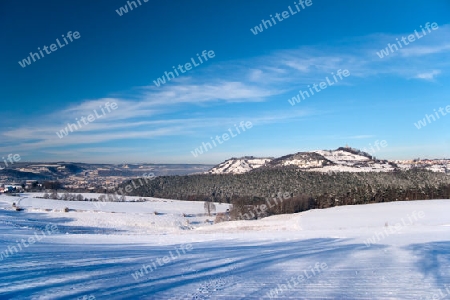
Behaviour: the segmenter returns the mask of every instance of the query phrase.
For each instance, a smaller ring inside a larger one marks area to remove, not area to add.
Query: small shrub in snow
[[[224,213],[217,213],[216,217],[214,222],[215,224],[223,222],[228,221],[228,216]]]

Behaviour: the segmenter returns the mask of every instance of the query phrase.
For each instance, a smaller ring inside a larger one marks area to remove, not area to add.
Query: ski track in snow
[[[52,205],[56,208],[66,203],[59,201],[50,202],[39,199],[24,199],[25,211],[16,212],[9,209],[14,197],[0,196],[0,252],[45,229],[48,224],[57,224],[60,233],[48,236],[0,261],[0,299],[77,299],[89,294],[102,299],[270,299],[269,295],[278,299],[432,299],[433,294],[446,294],[446,286],[450,291],[450,200],[434,200],[337,207],[324,210],[315,210],[289,216],[275,216],[255,221],[226,222],[212,226],[201,221],[202,217],[188,229],[179,227],[177,223],[157,223],[168,215],[150,216],[155,224],[148,223],[130,231],[126,228],[120,230],[121,218],[134,218],[154,206],[170,215],[174,202],[108,204],[103,213],[94,213],[91,203],[68,203],[84,209],[88,212],[45,212],[37,210]],[[163,257],[182,245],[191,244],[193,248],[136,280],[132,275],[144,265]],[[425,217],[410,223],[399,231],[389,235],[367,247],[364,241],[411,214],[422,210]],[[279,290],[278,286],[314,267],[315,263],[326,264],[327,269],[295,285]],[[189,213],[203,213],[200,203],[184,204]],[[165,224],[158,232],[153,229],[159,224]],[[173,216],[178,216],[178,208],[172,210]],[[123,209],[123,213],[107,213]],[[102,224],[92,226],[99,219]]]

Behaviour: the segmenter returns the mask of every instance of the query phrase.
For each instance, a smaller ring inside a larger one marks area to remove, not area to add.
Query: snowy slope
[[[325,172],[332,171],[360,172],[386,172],[395,170],[394,166],[387,161],[374,160],[366,156],[358,154],[355,154],[349,151],[341,150],[328,151],[324,150],[319,150],[314,152],[321,155],[335,164],[331,166],[326,166],[317,171]]]
[[[67,217],[71,219],[65,225],[80,227],[95,227],[100,231],[104,229],[109,231],[114,230],[119,234],[123,233],[128,235],[133,234],[170,232],[190,229],[207,224],[207,220],[214,221],[214,216],[209,216],[205,215],[204,206],[204,202],[193,202],[152,198],[146,198],[150,200],[146,202],[94,202],[53,200],[32,198],[32,194],[23,194],[27,195],[20,201],[19,206],[27,212],[34,213],[46,213],[55,217]],[[231,206],[228,204],[223,204],[215,203],[216,213],[224,212]],[[17,203],[20,198],[14,197],[3,197],[11,206],[13,202]],[[82,194],[88,198],[98,198],[99,194]],[[128,200],[135,200],[139,197],[127,197]],[[69,212],[64,212],[65,207],[69,208]]]
[[[43,232],[51,225],[57,226],[58,231],[6,257],[0,257],[0,299],[84,299],[147,299],[310,299],[433,299],[433,295],[450,295],[450,200],[435,200],[408,202],[396,202],[354,206],[344,206],[323,210],[313,210],[297,214],[274,216],[260,220],[229,222],[213,225],[202,223],[190,228],[175,226],[159,226],[158,219],[170,215],[174,218],[181,217],[180,210],[195,214],[203,214],[203,206],[196,202],[162,201],[158,199],[143,203],[108,203],[95,213],[90,202],[67,202],[26,198],[21,201],[26,211],[18,212],[10,210],[15,197],[0,196],[0,253],[20,242]],[[124,225],[132,218],[139,224],[152,214],[145,214],[157,208],[166,215],[154,215],[154,221],[159,230],[149,231],[150,226]],[[65,213],[43,209],[56,209],[67,206],[82,210]]]
[[[216,166],[210,170],[205,173],[210,174],[225,174],[229,173],[234,174],[239,174],[243,173],[259,168],[272,160],[272,158],[262,158],[246,157],[241,158],[232,158]]]
[[[261,167],[265,168],[294,167],[307,171],[324,172],[389,172],[395,169],[395,164],[385,161],[375,160],[363,154],[355,154],[353,149],[340,149],[334,150],[320,150],[309,152],[300,152],[273,159],[271,158],[256,159],[242,158],[238,159],[234,158],[228,160],[209,170],[206,174],[241,174]]]
[[[426,167],[424,167],[428,170],[435,172],[450,173],[450,162],[446,164],[432,164]]]
[[[325,166],[333,164],[331,162],[321,155],[313,152],[300,152],[298,153],[289,155],[278,158],[271,161],[268,165],[268,167],[279,167],[294,166],[300,169],[308,170],[317,168],[319,169]]]

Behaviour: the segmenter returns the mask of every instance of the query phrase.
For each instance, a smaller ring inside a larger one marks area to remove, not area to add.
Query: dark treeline
[[[155,197],[195,201],[210,201],[231,203],[242,208],[258,205],[263,201],[273,198],[279,193],[288,194],[290,199],[284,200],[282,206],[272,209],[268,214],[289,213],[297,212],[313,208],[325,208],[339,205],[362,204],[396,201],[438,199],[450,199],[450,176],[442,173],[414,169],[406,171],[355,173],[342,172],[336,173],[325,173],[307,172],[292,168],[271,169],[257,170],[242,174],[171,176],[158,177],[142,186],[136,178],[136,187],[129,195],[145,197]],[[123,188],[132,182],[127,181],[121,184]]]
[[[296,213],[316,208],[316,204],[313,198],[305,196],[283,197],[279,195],[270,199],[266,199],[258,197],[250,197],[246,196],[240,197],[236,196],[231,199],[232,207],[229,214],[230,216],[230,220],[245,220],[258,219],[272,215]]]

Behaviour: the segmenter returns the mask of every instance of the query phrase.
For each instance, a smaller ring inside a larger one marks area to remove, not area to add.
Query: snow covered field
[[[260,220],[228,222],[213,225],[205,220],[215,218],[204,216],[203,203],[148,198],[149,202],[133,203],[104,203],[98,208],[91,202],[72,202],[38,199],[29,194],[21,197],[20,205],[25,211],[12,211],[12,202],[18,202],[18,197],[0,196],[0,299],[268,299],[272,298],[287,299],[450,299],[450,200],[435,200],[336,207],[324,210],[314,210],[293,215],[274,216]],[[225,204],[216,204],[218,212],[223,212],[229,207]],[[71,209],[67,213],[63,212],[64,207]]]

